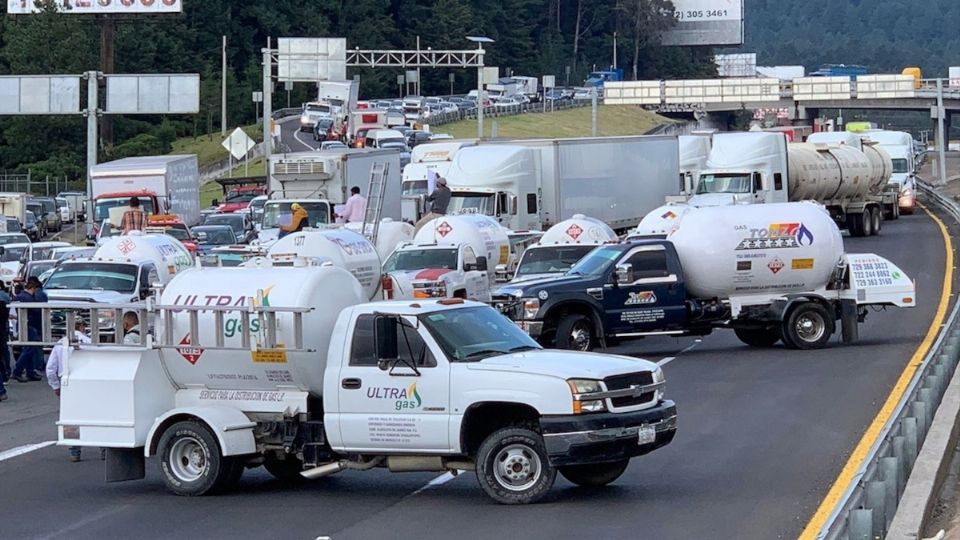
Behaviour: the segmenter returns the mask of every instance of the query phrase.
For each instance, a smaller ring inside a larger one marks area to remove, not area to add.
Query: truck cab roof
[[[481,302],[453,298],[451,299],[427,300],[402,300],[371,302],[357,306],[354,309],[364,313],[388,313],[393,315],[410,316],[417,316],[429,313],[448,311],[465,307],[483,307],[487,305]]]

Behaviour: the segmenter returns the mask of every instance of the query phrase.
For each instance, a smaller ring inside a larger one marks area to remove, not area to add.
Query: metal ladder
[[[370,180],[368,187],[368,195],[363,224],[362,229],[362,233],[371,243],[376,244],[382,214],[383,200],[385,193],[389,167],[389,163],[375,163],[371,168]],[[368,231],[368,225],[371,226]]]

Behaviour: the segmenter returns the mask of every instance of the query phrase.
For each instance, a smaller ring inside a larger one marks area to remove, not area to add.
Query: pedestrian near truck
[[[147,224],[147,219],[146,215],[140,208],[140,202],[138,197],[131,197],[129,204],[129,209],[123,213],[120,227],[124,235],[132,231],[145,231]]]
[[[40,346],[23,346],[13,371],[13,377],[19,382],[23,383],[43,380],[39,373],[43,368],[43,353]],[[31,276],[27,281],[23,289],[16,297],[16,301],[22,303],[48,303],[48,297],[42,289],[42,285],[37,277]],[[37,342],[41,341],[42,321],[42,311],[38,309],[27,309],[28,342]]]
[[[48,385],[52,388],[56,396],[59,398],[61,393],[61,381],[64,371],[64,365],[68,359],[71,350],[71,346],[66,335],[52,349],[46,368],[46,372]],[[86,324],[81,318],[75,320],[74,339],[77,343],[90,344],[91,340],[86,334]],[[81,447],[77,446],[71,446],[69,450],[71,462],[79,462],[81,459]]]

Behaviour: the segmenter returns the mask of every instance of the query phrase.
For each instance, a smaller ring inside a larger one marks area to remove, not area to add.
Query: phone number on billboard
[[[728,10],[679,10],[674,12],[674,16],[677,20],[698,19],[708,19],[725,18],[729,16]]]

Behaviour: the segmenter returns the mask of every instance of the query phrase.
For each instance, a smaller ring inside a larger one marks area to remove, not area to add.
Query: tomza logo
[[[386,400],[391,400],[395,402],[394,407],[397,412],[406,409],[414,409],[419,408],[422,404],[422,400],[417,388],[417,384],[415,383],[406,388],[384,387],[371,387],[367,389],[367,396],[369,399]]]
[[[629,293],[629,298],[626,300],[625,305],[631,305],[654,304],[657,302],[657,297],[653,291],[642,291],[640,292],[633,292]]]
[[[749,236],[740,242],[735,250],[758,250],[776,248],[797,248],[805,245],[809,246],[814,243],[814,234],[802,223],[785,223],[771,224],[767,228],[749,229]]]

